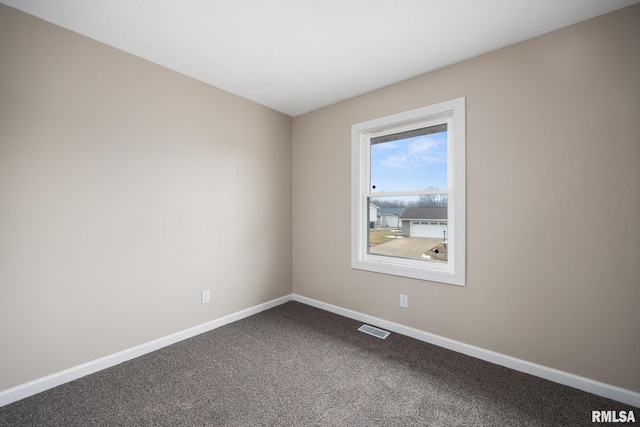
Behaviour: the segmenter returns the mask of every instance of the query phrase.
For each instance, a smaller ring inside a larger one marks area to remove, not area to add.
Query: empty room
[[[157,1],[0,0],[0,426],[177,425],[486,426],[631,425],[640,423],[640,2],[636,0],[497,0]]]

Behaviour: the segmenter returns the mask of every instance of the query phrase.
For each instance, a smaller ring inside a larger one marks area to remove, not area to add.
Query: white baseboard
[[[470,345],[416,329],[347,309],[295,294],[290,294],[191,328],[74,367],[0,392],[0,407],[85,376],[116,365],[200,334],[217,328],[293,300],[346,317],[374,325],[388,330],[502,366],[542,378],[636,407],[640,407],[640,393],[621,388],[505,355]]]
[[[0,407],[85,376],[116,365],[192,337],[253,315],[292,300],[292,295],[290,294],[220,318],[137,346],[70,368],[0,392]]]
[[[518,371],[532,375],[587,392],[640,408],[640,393],[607,384],[569,373],[477,347],[399,324],[347,309],[302,296],[293,293],[293,300],[327,311],[382,328],[397,333],[483,360]]]

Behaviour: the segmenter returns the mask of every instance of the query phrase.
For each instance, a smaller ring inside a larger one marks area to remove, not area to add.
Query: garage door
[[[440,222],[412,222],[411,224],[410,233],[411,237],[441,238],[445,235],[442,233],[447,231],[447,227],[446,223]]]

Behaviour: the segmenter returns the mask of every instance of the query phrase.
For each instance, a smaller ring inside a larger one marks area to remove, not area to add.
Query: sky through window
[[[373,192],[386,191],[422,190],[429,188],[447,189],[447,131],[436,133],[379,143],[371,145],[371,184]]]

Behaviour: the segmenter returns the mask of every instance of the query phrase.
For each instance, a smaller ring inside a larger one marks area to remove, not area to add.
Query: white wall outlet
[[[204,290],[206,291],[202,291],[201,298],[201,300],[202,304],[206,304],[210,302],[210,290]]]
[[[408,308],[408,295],[402,294],[400,294],[400,306],[404,308]]]

